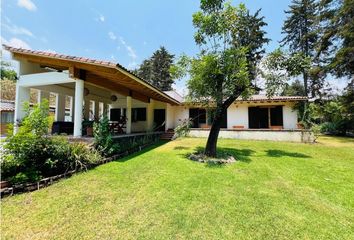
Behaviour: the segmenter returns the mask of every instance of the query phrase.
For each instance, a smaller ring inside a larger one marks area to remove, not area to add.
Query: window
[[[208,125],[212,125],[215,113],[215,109],[208,109],[207,119],[207,123]],[[227,110],[224,110],[222,114],[221,124],[220,127],[223,128],[227,128]]]
[[[14,121],[14,112],[1,112],[1,123],[13,123]]]
[[[120,119],[121,113],[121,109],[119,108],[114,108],[110,109],[110,121],[119,121]]]
[[[202,108],[190,108],[189,111],[189,118],[192,119],[193,124],[192,125],[193,128],[199,128],[200,126],[200,124],[206,124],[207,122],[207,118],[206,109]],[[209,123],[209,118],[208,121]],[[209,112],[208,113],[209,115]]]
[[[140,121],[146,121],[146,108],[132,108],[132,120],[133,122]]]
[[[282,126],[283,124],[283,115],[282,106],[277,106],[275,107],[270,109],[271,125],[272,126]]]
[[[267,106],[263,107],[250,107],[248,108],[249,116],[249,128],[254,129],[270,128],[272,126],[282,126],[283,124],[283,117],[282,106]]]

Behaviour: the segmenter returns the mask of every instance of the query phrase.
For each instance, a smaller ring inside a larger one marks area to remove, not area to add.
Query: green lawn
[[[318,144],[303,144],[261,141],[219,140],[219,146],[235,154],[239,161],[234,164],[222,167],[203,164],[187,160],[185,155],[205,143],[205,139],[186,138],[166,143],[161,143],[139,154],[114,162],[103,165],[85,173],[79,174],[39,191],[18,195],[2,200],[1,223],[2,239],[245,239],[354,239],[354,139],[328,138],[321,138]]]

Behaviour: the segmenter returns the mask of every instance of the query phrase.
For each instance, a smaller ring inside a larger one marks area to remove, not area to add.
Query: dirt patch
[[[221,164],[228,164],[235,163],[236,161],[236,159],[231,155],[225,155],[215,158],[213,158],[209,157],[202,153],[198,152],[197,153],[193,153],[188,156],[188,160],[189,158],[190,160],[202,163],[206,163]]]

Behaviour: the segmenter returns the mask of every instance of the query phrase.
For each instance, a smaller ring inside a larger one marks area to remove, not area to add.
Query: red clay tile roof
[[[243,100],[242,98],[239,98],[235,101],[239,102],[256,101],[304,101],[308,99],[307,97],[301,96],[273,96],[269,98],[265,95],[253,95],[248,99]]]
[[[11,100],[8,100],[0,99],[0,112],[5,111],[14,111],[15,109],[15,102]]]
[[[5,49],[6,50],[12,52],[30,54],[40,56],[51,57],[53,58],[66,60],[75,61],[92,64],[100,65],[108,67],[117,67],[124,68],[122,69],[129,71],[123,67],[119,64],[107,61],[98,60],[81,57],[74,56],[61,54],[49,52],[32,50],[12,47],[7,45],[3,45]]]
[[[11,52],[27,54],[38,56],[48,57],[58,59],[78,62],[83,63],[98,65],[117,69],[117,68],[121,69],[126,72],[149,85],[156,90],[160,92],[161,95],[163,95],[168,98],[172,99],[175,103],[179,104],[180,102],[172,97],[163,92],[162,90],[146,81],[118,63],[116,63],[108,61],[98,60],[82,57],[73,56],[67,55],[48,52],[42,51],[32,50],[20,48],[17,48],[3,44],[4,49]]]

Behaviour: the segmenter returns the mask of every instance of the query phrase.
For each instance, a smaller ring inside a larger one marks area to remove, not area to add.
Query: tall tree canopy
[[[173,79],[172,78],[169,69],[173,62],[174,56],[167,51],[165,47],[160,47],[160,49],[156,50],[150,58],[143,61],[143,62],[135,72],[138,76],[164,91],[172,90]]]
[[[291,53],[302,53],[304,57],[309,57],[314,60],[316,44],[318,40],[317,7],[317,3],[313,0],[293,0],[289,10],[284,12],[287,14],[287,18],[284,22],[282,29],[282,33],[286,35],[281,42],[283,46],[287,45]],[[305,69],[302,73],[303,77],[304,92],[303,95],[308,96],[309,89],[315,95],[315,88],[319,85],[318,81],[323,80],[318,78],[312,78],[315,80],[309,87],[309,71]]]
[[[221,0],[201,0],[200,6],[201,10],[193,14],[193,24],[196,29],[195,37],[195,42],[201,49],[200,53],[194,58],[189,58],[185,56],[181,57],[176,67],[171,69],[175,76],[181,77],[181,73],[188,73],[190,78],[187,84],[189,91],[189,97],[195,101],[215,106],[215,109],[210,132],[205,150],[205,155],[215,157],[217,142],[222,120],[222,116],[228,107],[240,96],[247,98],[253,91],[253,85],[256,75],[256,67],[262,56],[264,49],[263,45],[269,41],[265,36],[263,28],[266,24],[258,10],[255,14],[251,14],[247,8],[242,4],[236,7]]]
[[[354,0],[320,0],[320,13],[319,17],[321,28],[321,36],[318,51],[319,56],[321,54],[327,56],[327,61],[326,70],[338,77],[347,77],[353,85],[354,73]]]

